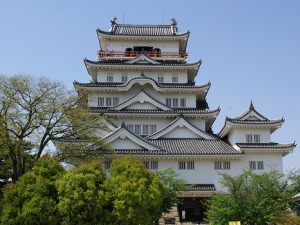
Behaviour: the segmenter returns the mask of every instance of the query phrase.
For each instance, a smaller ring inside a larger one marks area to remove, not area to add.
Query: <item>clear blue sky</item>
[[[43,75],[61,81],[71,89],[73,80],[81,82],[89,82],[90,78],[83,63],[84,57],[94,61],[99,45],[96,33],[96,29],[108,30],[110,24],[109,20],[116,15],[118,23],[141,24],[169,24],[172,17],[176,18],[180,32],[191,31],[187,50],[190,57],[190,62],[203,61],[196,80],[197,84],[213,83],[206,98],[211,109],[221,107],[221,112],[213,127],[214,132],[218,133],[222,127],[226,116],[233,118],[239,115],[247,109],[252,99],[256,109],[265,116],[272,119],[284,117],[286,120],[281,129],[272,134],[272,141],[283,143],[295,141],[300,144],[300,92],[299,88],[300,74],[300,0],[294,0],[225,0],[150,0],[146,1],[134,0],[53,0],[49,1],[27,0],[0,1],[0,73],[8,75],[19,74]],[[292,154],[284,158],[284,170],[300,168],[300,150],[298,145]]]

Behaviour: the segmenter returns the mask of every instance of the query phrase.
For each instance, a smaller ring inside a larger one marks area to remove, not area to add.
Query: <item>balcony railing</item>
[[[153,52],[129,51],[131,52],[124,51],[126,52],[120,51],[98,51],[98,58],[103,58],[101,57],[110,58],[119,58],[136,57],[141,54],[143,53],[152,58],[172,59],[187,59],[188,55],[186,52],[181,52],[177,53],[171,52]]]

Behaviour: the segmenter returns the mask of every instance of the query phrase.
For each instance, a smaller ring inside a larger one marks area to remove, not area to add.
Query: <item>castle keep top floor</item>
[[[150,57],[156,60],[160,60],[166,62],[186,62],[188,55],[186,51],[186,48],[189,36],[189,32],[181,33],[178,32],[177,23],[175,19],[172,19],[171,25],[136,25],[116,24],[116,18],[111,20],[111,26],[108,32],[97,29],[97,33],[101,50],[98,53],[97,60],[110,60],[114,59],[118,61],[120,60],[133,58],[141,54],[145,54]]]

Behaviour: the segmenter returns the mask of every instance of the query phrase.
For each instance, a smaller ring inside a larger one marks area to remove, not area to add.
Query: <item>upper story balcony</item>
[[[180,61],[189,59],[188,58],[188,53],[184,52],[167,52],[149,51],[98,51],[97,56],[97,60],[106,59],[127,59],[134,58],[141,54],[144,54],[154,59],[159,60],[180,60]]]

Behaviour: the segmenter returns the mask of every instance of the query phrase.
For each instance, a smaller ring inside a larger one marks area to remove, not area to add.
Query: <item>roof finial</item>
[[[141,76],[144,77],[145,76],[143,72],[143,70]]]
[[[116,20],[118,20],[116,16],[110,20],[111,24],[111,26],[115,25],[116,24]]]
[[[172,23],[170,24],[173,26],[177,26],[177,22],[175,18],[171,18]]]
[[[122,128],[125,128],[126,126],[124,120],[121,125]]]
[[[254,108],[252,100],[251,101],[249,109],[252,109],[250,110],[254,109]]]

